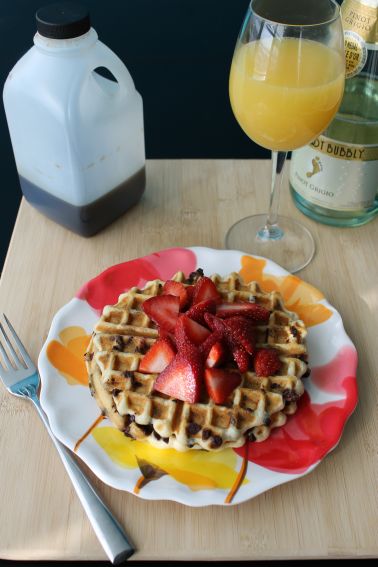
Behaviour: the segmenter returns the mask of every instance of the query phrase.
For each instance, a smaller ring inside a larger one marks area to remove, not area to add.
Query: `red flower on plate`
[[[119,295],[125,292],[133,286],[142,287],[149,281],[156,279],[166,280],[171,278],[177,271],[181,270],[187,275],[196,269],[196,258],[193,252],[184,248],[172,248],[113,266],[103,272],[82,286],[76,296],[77,298],[87,301],[90,306],[100,313],[105,305],[111,305],[117,302]]]
[[[292,474],[300,474],[321,460],[337,443],[348,418],[354,410],[357,402],[357,387],[355,375],[357,363],[357,356],[355,348],[351,346],[344,346],[330,363],[312,369],[311,380],[317,390],[312,401],[308,392],[304,394],[299,402],[296,414],[289,418],[285,426],[273,431],[269,438],[261,443],[249,443],[247,457],[249,461],[276,472]],[[242,458],[245,453],[245,448],[240,448],[235,450]],[[325,401],[321,403],[323,392]],[[334,399],[329,400],[331,394]]]

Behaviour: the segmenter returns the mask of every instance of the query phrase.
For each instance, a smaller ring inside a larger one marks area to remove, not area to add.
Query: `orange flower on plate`
[[[241,261],[242,266],[239,272],[245,282],[257,281],[266,292],[279,291],[282,295],[287,309],[296,313],[303,320],[307,327],[317,325],[329,319],[332,315],[332,311],[325,306],[320,301],[325,298],[322,293],[317,289],[294,275],[282,276],[275,276],[264,274],[264,269],[267,263],[266,260],[253,257],[254,256],[242,256]]]
[[[59,338],[61,342],[54,340],[50,341],[47,347],[47,356],[50,362],[65,378],[70,385],[79,385],[88,386],[88,377],[84,359],[84,355],[87,349],[90,338],[82,327],[74,326],[70,326],[62,330],[59,334]]]

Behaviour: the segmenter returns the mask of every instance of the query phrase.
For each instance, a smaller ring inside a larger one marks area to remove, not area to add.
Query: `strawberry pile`
[[[161,294],[147,299],[142,306],[144,311],[155,323],[159,330],[159,337],[143,358],[139,367],[140,372],[158,374],[154,384],[154,389],[161,393],[189,403],[197,403],[206,392],[215,403],[221,404],[225,402],[235,388],[239,386],[242,380],[241,374],[252,369],[261,377],[276,374],[280,369],[279,353],[273,349],[255,349],[255,325],[268,324],[270,311],[254,303],[240,301],[229,303],[223,300],[212,280],[204,275],[197,278],[192,286],[169,280],[165,283]]]

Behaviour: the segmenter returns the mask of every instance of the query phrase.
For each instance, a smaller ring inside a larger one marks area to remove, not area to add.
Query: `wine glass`
[[[339,5],[333,0],[251,0],[236,45],[231,66],[229,86],[230,99],[233,112],[239,124],[251,140],[272,151],[272,175],[269,211],[267,215],[258,214],[244,218],[231,227],[226,236],[226,248],[239,249],[269,258],[286,268],[290,272],[295,272],[306,266],[312,258],[315,250],[314,240],[308,229],[292,219],[278,215],[279,198],[283,170],[287,152],[304,146],[317,137],[329,124],[338,110],[344,90],[345,66],[343,33]]]

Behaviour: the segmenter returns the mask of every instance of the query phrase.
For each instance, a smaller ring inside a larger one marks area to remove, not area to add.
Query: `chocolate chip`
[[[142,385],[142,383],[133,379],[132,384],[133,387],[136,388],[141,387]]]
[[[212,437],[212,440],[210,446],[212,448],[217,448],[221,446],[223,441],[222,442],[222,438],[219,436],[216,435]]]
[[[290,402],[297,401],[299,398],[298,394],[293,390],[288,389],[284,389],[282,393],[283,398],[286,402]]]
[[[309,377],[311,373],[311,369],[308,367],[306,371],[302,376],[301,378],[305,378]]]
[[[195,423],[189,423],[186,430],[187,431],[187,435],[190,436],[194,435],[200,431],[201,427],[199,424]]]
[[[121,335],[117,335],[112,339],[115,341],[115,345],[113,345],[112,350],[115,351],[123,351],[124,345],[123,337]]]
[[[128,427],[131,423],[135,422],[135,415],[129,414],[128,413],[125,417],[125,422]]]
[[[132,371],[126,371],[122,373],[125,378],[132,379],[134,378],[134,372]]]
[[[251,442],[257,441],[256,440],[256,438],[252,430],[248,430],[246,433],[247,439]]]
[[[298,358],[303,361],[307,363],[308,359],[308,357],[307,353],[302,353],[304,354],[301,354]]]
[[[271,424],[271,418],[269,414],[267,412],[264,416],[263,422],[265,426],[270,426]]]
[[[161,438],[161,437],[154,429],[153,431],[154,437],[158,440],[162,439]]]
[[[146,339],[140,339],[137,345],[136,344],[135,352],[141,354],[145,354],[149,348],[145,340]]]
[[[186,281],[186,283],[191,284],[197,281],[199,278],[204,276],[204,272],[203,269],[199,268],[195,271],[190,273]]]
[[[280,385],[277,383],[272,383],[271,385],[271,389],[276,389],[280,388]]]
[[[202,433],[202,440],[206,441],[207,440],[211,437],[212,433],[213,432],[209,429],[204,429]]]
[[[291,326],[293,327],[290,327],[290,330],[293,336],[296,337],[298,336],[298,330],[295,326]]]
[[[146,425],[138,424],[137,425],[148,437],[153,431],[153,426],[150,424]]]
[[[124,435],[132,439],[135,439],[131,433],[130,432],[130,426],[127,426],[123,431]]]
[[[111,393],[113,394],[111,395],[115,397],[118,396],[121,391],[120,389],[113,389]]]
[[[95,353],[92,353],[86,352],[84,355],[85,360],[89,362],[90,361],[92,361],[94,354]]]
[[[169,438],[168,437],[164,437],[163,439],[162,437],[163,443],[164,441],[167,445],[169,442]]]

